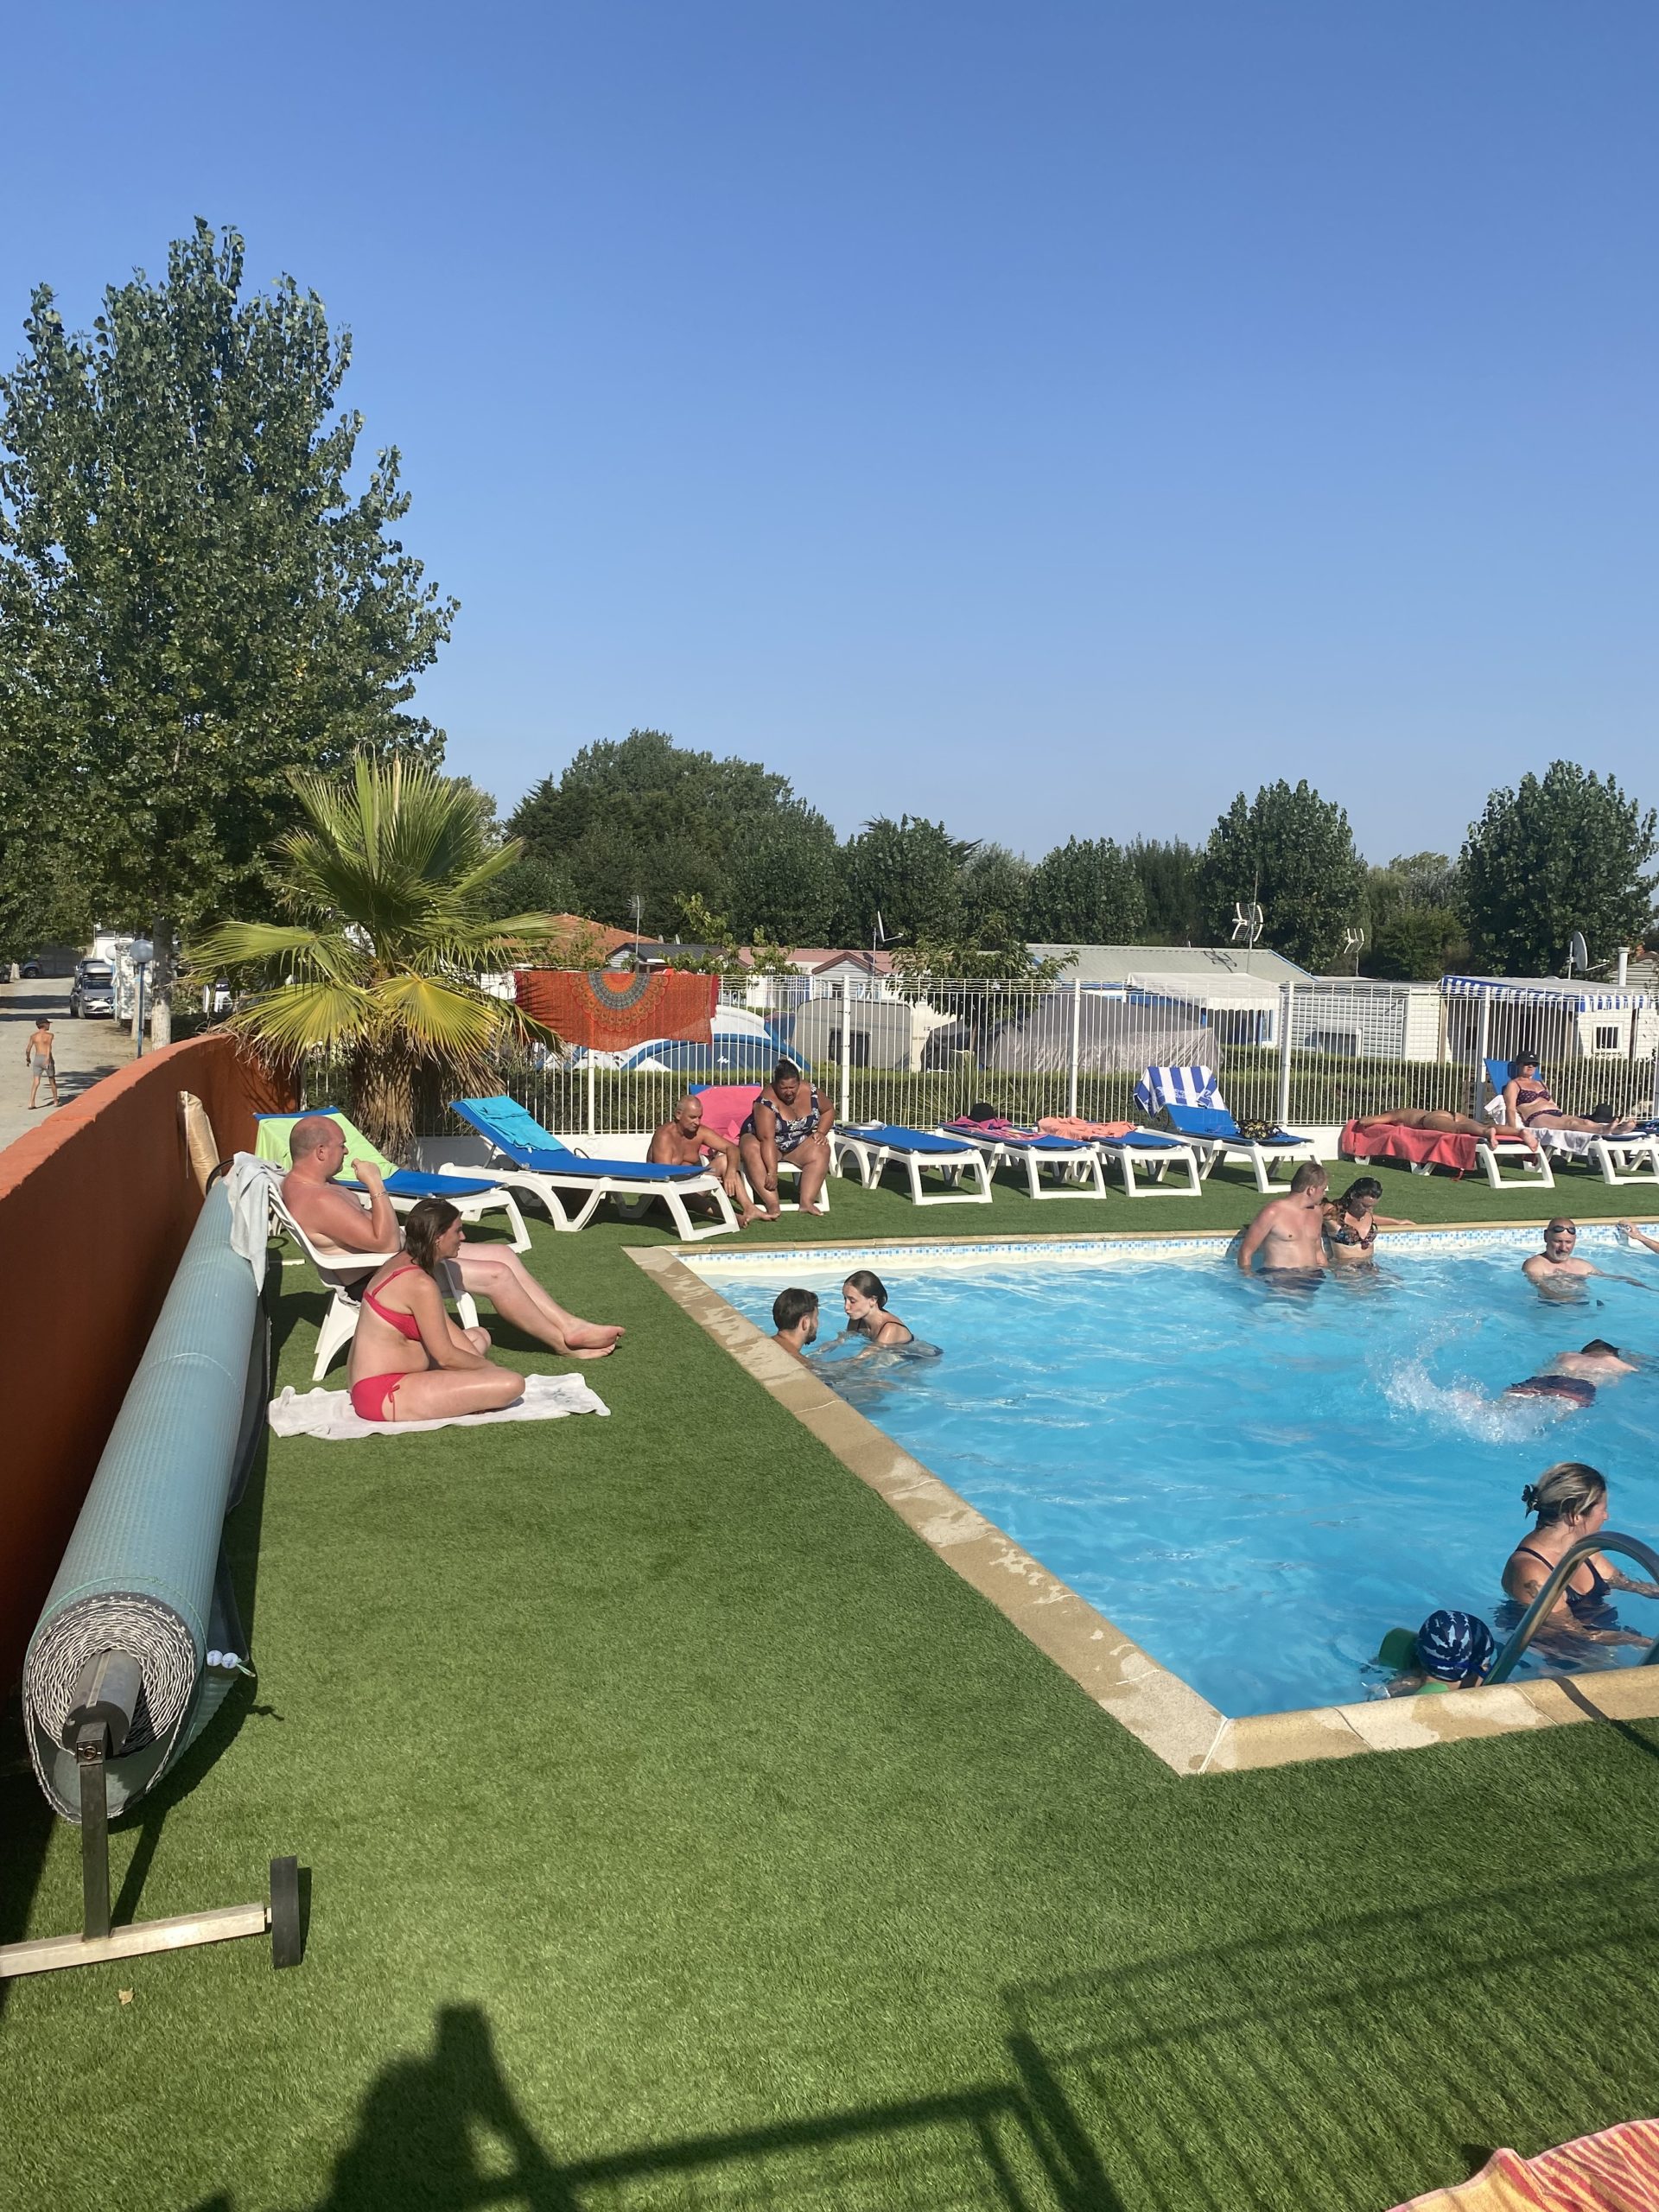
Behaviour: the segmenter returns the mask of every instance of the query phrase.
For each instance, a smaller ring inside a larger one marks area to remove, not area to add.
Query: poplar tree
[[[0,388],[0,873],[15,883],[24,855],[45,854],[99,918],[145,928],[163,959],[174,937],[226,914],[270,912],[266,855],[298,817],[291,771],[337,768],[361,749],[442,757],[442,732],[406,710],[416,676],[448,639],[455,603],[442,599],[391,531],[407,511],[396,448],[382,449],[358,489],[350,485],[362,418],[334,410],[352,355],[349,333],[331,331],[322,302],[285,276],[268,292],[244,296],[244,239],[200,220],[169,248],[165,276],[109,287],[90,334],[68,332],[48,286],[33,294],[22,357]],[[156,989],[158,1027],[165,1027],[166,991]]]

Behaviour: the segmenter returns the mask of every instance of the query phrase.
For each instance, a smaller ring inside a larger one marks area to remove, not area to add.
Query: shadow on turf
[[[868,2208],[874,2212],[980,2205],[996,2212],[1236,2212],[1261,2204],[1376,2205],[1467,2177],[1500,2141],[1529,2152],[1631,2115],[1659,2069],[1643,1942],[1659,1904],[1659,1861],[1586,1884],[1571,1872],[1506,1890],[1452,1895],[1299,1929],[1014,1987],[1007,1993],[1006,2077],[935,2094],[563,2160],[547,2149],[513,2096],[482,2009],[456,2005],[439,2011],[429,2054],[397,2060],[372,2086],[318,2212],[393,2212],[415,2202],[448,2212],[497,2203],[538,2212],[620,2212],[631,2203]],[[223,2194],[194,2212],[236,2212]]]

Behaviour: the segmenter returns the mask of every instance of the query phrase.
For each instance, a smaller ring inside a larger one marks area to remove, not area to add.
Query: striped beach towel
[[[1395,2208],[1395,2212],[1652,2212],[1659,2203],[1659,2120],[1646,2119],[1626,2122],[1525,2160],[1510,2149],[1500,2149],[1469,2182],[1421,2196]]]

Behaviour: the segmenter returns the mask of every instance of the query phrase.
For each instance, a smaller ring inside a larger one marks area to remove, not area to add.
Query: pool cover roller
[[[106,1776],[110,1814],[128,1810],[162,1776],[207,1723],[237,1675],[243,1645],[229,1575],[221,1560],[222,1526],[263,1426],[267,1384],[265,1321],[251,1267],[232,1249],[230,1205],[222,1184],[210,1189],[111,1434],[26,1654],[23,1691],[30,1755],[47,1798],[63,1818],[78,1823],[82,1813],[72,1716],[95,1693],[100,1659],[107,1678],[139,1683],[129,1726],[112,1729]]]

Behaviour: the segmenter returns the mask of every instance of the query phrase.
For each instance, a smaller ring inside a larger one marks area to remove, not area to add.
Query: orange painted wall
[[[163,1048],[100,1082],[0,1152],[0,1395],[8,1437],[0,1461],[0,1688],[16,1681],[28,1642],[124,1396],[200,1209],[200,1194],[187,1158],[179,1097],[187,1090],[203,1102],[221,1157],[253,1146],[255,1114],[289,1104],[222,1033]]]

